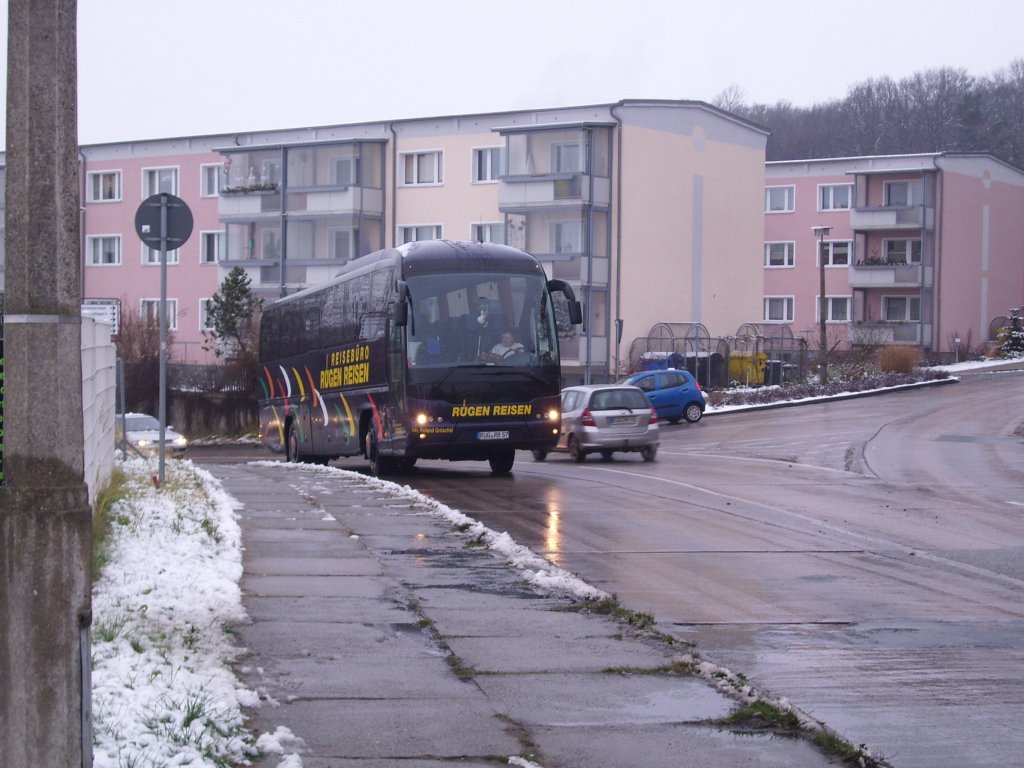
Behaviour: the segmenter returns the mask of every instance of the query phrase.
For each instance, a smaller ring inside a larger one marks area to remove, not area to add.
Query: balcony
[[[856,231],[909,230],[931,229],[934,225],[934,208],[919,206],[902,207],[881,206],[857,208],[850,211],[850,227]]]
[[[373,216],[382,216],[384,205],[383,190],[358,186],[338,186],[330,188],[288,188],[287,209],[290,215],[310,214],[315,215],[350,215],[361,214]]]
[[[930,327],[921,322],[894,322],[866,323],[856,322],[849,325],[847,335],[850,344],[872,346],[876,345],[905,344],[920,345],[926,333],[930,335]]]
[[[281,196],[279,187],[275,184],[237,187],[229,187],[222,190],[219,199],[219,215],[222,219],[231,218],[250,218],[276,214],[280,214],[281,208]]]
[[[851,288],[861,289],[880,288],[908,288],[931,287],[932,283],[933,267],[919,264],[876,262],[859,262],[850,267],[848,280]]]
[[[606,208],[610,203],[610,179],[602,177],[593,177],[580,173],[554,173],[553,174],[526,176],[502,176],[498,194],[499,209],[503,211],[518,211],[542,207],[575,207],[592,204]],[[591,199],[591,186],[593,186],[593,199]]]

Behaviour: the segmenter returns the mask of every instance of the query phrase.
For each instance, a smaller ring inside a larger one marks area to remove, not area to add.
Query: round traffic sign
[[[179,248],[189,239],[193,228],[193,216],[187,204],[178,197],[165,192],[152,195],[142,202],[136,212],[135,221],[136,232],[142,241],[151,248],[157,249],[161,248],[161,240],[166,237],[166,247],[168,251]],[[161,212],[166,208],[166,232],[161,232]]]

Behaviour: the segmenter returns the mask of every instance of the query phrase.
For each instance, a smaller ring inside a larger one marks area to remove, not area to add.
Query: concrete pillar
[[[76,90],[76,0],[18,0],[9,3],[6,180],[6,287],[4,307],[4,485],[0,490],[0,735],[4,764],[15,766],[76,766],[91,765],[90,700],[88,638],[91,603],[91,513],[84,478],[80,334],[81,284]]]

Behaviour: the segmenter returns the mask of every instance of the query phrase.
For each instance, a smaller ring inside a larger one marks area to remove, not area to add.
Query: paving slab
[[[841,765],[824,758],[818,750],[804,740],[781,738],[773,734],[738,734],[722,729],[684,724],[651,725],[625,728],[604,726],[579,728],[535,727],[530,732],[545,760],[544,765],[562,768],[724,768],[808,768],[812,766]]]
[[[245,593],[259,596],[298,597],[320,596],[325,597],[384,597],[392,583],[387,578],[375,575],[349,576],[328,576],[293,574],[283,575],[255,575],[243,577],[242,586]]]
[[[453,758],[466,756],[515,755],[523,749],[511,725],[488,707],[482,696],[468,702],[464,698],[404,699],[362,699],[298,700],[287,705],[301,726],[300,730],[307,749],[318,756],[332,758]]]

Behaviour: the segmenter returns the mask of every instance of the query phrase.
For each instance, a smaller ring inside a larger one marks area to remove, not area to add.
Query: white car
[[[115,437],[117,445],[121,445],[122,428],[128,443],[144,456],[155,455],[159,452],[160,427],[159,420],[147,414],[135,413],[128,413],[115,415]],[[187,447],[187,439],[168,425],[165,429],[165,455],[179,456],[183,455]]]

